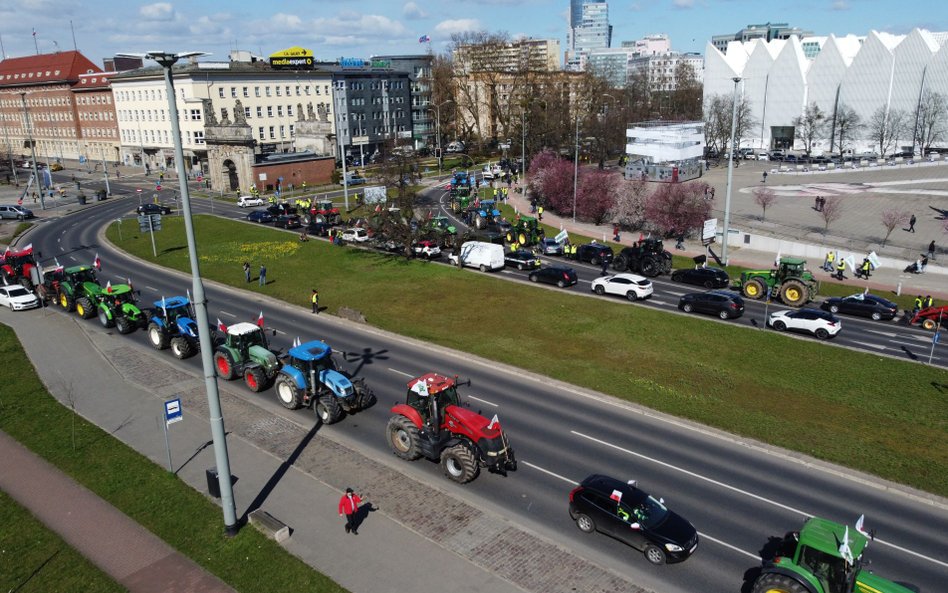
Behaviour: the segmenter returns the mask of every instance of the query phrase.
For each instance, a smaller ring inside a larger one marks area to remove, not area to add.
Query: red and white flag
[[[256,325],[261,328],[265,327],[264,326],[264,319],[263,312],[261,311],[256,322]]]
[[[97,252],[96,254],[93,263],[93,265],[97,270],[101,270],[101,260]]]
[[[133,285],[131,280],[129,279],[131,278],[127,278],[127,284],[132,291],[133,289]]]
[[[497,414],[495,414],[491,420],[487,427],[487,429],[491,429],[497,424],[499,424],[499,418]]]
[[[613,490],[612,494],[610,495],[610,499],[614,500],[617,502],[621,502],[622,494],[622,492],[618,490]]]
[[[224,333],[228,332],[227,331],[227,327],[218,317],[217,319],[217,326],[218,330]]]
[[[110,294],[112,293],[112,288],[110,280],[109,282],[108,280],[106,288],[106,292]]]
[[[31,242],[30,244],[27,245],[20,251],[24,252],[28,251],[32,251],[33,246]]]

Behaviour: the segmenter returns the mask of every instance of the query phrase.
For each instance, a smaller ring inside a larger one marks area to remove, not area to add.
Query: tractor
[[[930,330],[936,330],[946,321],[948,321],[948,306],[934,306],[921,309],[915,313],[910,320],[911,325],[919,324],[923,329]]]
[[[36,268],[33,274],[37,296],[46,304],[58,302],[58,297],[60,289],[60,285],[65,275],[63,266],[54,266],[56,267]]]
[[[545,231],[540,227],[537,218],[525,216],[523,217],[518,217],[515,222],[506,233],[506,241],[509,243],[516,243],[522,246],[527,246],[537,244],[545,235]]]
[[[801,258],[784,257],[780,259],[776,269],[766,270],[748,270],[743,272],[736,284],[735,288],[741,291],[744,297],[751,299],[760,299],[770,295],[778,296],[783,303],[792,307],[800,307],[814,299],[819,289],[819,283],[810,271],[806,270],[806,260]]]
[[[862,555],[873,535],[861,531],[859,523],[853,528],[823,519],[814,517],[807,520],[800,532],[788,533],[782,544],[780,555],[765,563],[760,574],[753,583],[752,593],[910,593],[910,589],[880,577],[863,568],[868,562],[862,560]]]
[[[0,271],[4,284],[11,284],[20,283],[28,290],[32,290],[34,286],[34,275],[33,270],[38,268],[37,262],[34,258],[32,244],[22,250],[16,251],[7,250],[0,258]]]
[[[395,455],[406,460],[415,460],[423,456],[433,461],[439,461],[446,476],[457,483],[466,483],[476,478],[482,467],[506,475],[506,471],[515,471],[517,466],[514,454],[496,416],[491,420],[462,406],[457,390],[457,380],[429,372],[408,382],[407,403],[395,405],[391,410],[394,415],[387,424],[387,439]]]
[[[64,268],[62,272],[62,277],[58,280],[57,301],[65,311],[75,311],[84,319],[88,319],[96,315],[96,304],[103,289],[99,284],[93,267],[81,265]]]
[[[263,327],[247,322],[240,322],[226,328],[222,343],[215,348],[214,361],[217,376],[228,381],[243,376],[246,385],[252,392],[261,392],[269,386],[281,367],[276,354],[270,350]]]
[[[198,329],[194,316],[190,300],[186,297],[176,296],[154,302],[154,306],[147,330],[149,341],[155,349],[162,350],[170,347],[174,356],[179,359],[184,359],[192,356],[199,351],[199,342]]]
[[[671,253],[663,249],[663,240],[654,238],[646,238],[639,242],[635,246],[623,248],[613,261],[613,268],[619,272],[627,272],[639,273],[647,277],[655,277],[663,274],[667,274],[671,272],[672,257]]]
[[[109,284],[95,296],[98,317],[104,328],[116,327],[120,334],[128,334],[137,329],[143,329],[147,326],[148,318],[136,304],[135,292],[129,284],[121,284],[113,285]]]
[[[435,216],[428,220],[423,236],[432,240],[436,241],[439,246],[452,247],[456,243],[457,229],[446,216]]]
[[[486,229],[488,225],[500,220],[501,216],[501,212],[496,208],[494,200],[481,200],[478,205],[474,207],[470,217],[472,221],[472,225],[479,230]]]
[[[341,214],[339,208],[335,207],[332,201],[321,201],[314,204],[309,210],[309,217],[303,216],[302,223],[307,226],[311,221],[320,222],[325,222],[329,224],[339,224],[341,221]]]
[[[376,400],[375,395],[366,385],[364,379],[352,380],[348,374],[337,369],[333,359],[331,347],[322,341],[311,341],[290,348],[276,379],[276,391],[280,404],[289,409],[297,409],[301,407],[313,407],[321,422],[328,425],[340,421],[345,413],[352,413],[372,407]]]

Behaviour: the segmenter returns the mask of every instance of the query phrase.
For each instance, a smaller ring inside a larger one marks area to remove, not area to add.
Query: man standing
[[[935,242],[936,241],[932,240],[929,245],[928,248],[928,258],[930,259],[934,259],[935,251]]]
[[[845,279],[844,274],[846,268],[846,264],[841,256],[837,258],[836,273],[836,279],[841,281]]]
[[[266,275],[267,271],[265,265],[261,264],[259,272],[259,286],[266,286]]]
[[[311,301],[312,305],[312,314],[318,314],[319,307],[318,302],[318,291],[314,288],[312,291]]]
[[[923,304],[923,300],[920,294],[915,299],[913,305],[913,316],[918,313],[921,309]]]
[[[909,225],[908,232],[915,233],[915,232],[916,216],[912,214],[909,221]]]
[[[339,500],[338,511],[341,518],[344,514],[346,518],[345,531],[357,535],[357,526],[355,522],[356,514],[358,510],[358,506],[361,502],[361,498],[353,492],[353,488],[347,488],[345,493]]]
[[[247,283],[251,283],[251,267],[249,263],[250,262],[245,261],[243,264],[243,270],[245,274],[245,278]]]
[[[930,308],[934,306],[934,302],[933,298],[929,295],[927,295],[924,300],[923,303],[923,307],[926,308]]]

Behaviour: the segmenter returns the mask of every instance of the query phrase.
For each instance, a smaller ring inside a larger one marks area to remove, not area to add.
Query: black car
[[[541,263],[540,259],[529,250],[521,249],[505,253],[505,266],[515,267],[519,270],[532,270],[540,267]]]
[[[274,220],[274,216],[266,210],[255,210],[248,213],[247,218],[248,221],[260,223],[270,223]]]
[[[672,281],[695,285],[710,289],[726,288],[730,286],[730,280],[726,271],[720,268],[706,267],[708,268],[701,267],[693,269],[687,269],[675,270],[671,275]]]
[[[287,203],[279,203],[281,204],[272,205],[267,208],[267,212],[268,212],[275,218],[282,215],[294,215],[298,213],[297,208]]]
[[[598,531],[640,550],[648,561],[656,565],[686,560],[698,546],[698,533],[691,523],[665,506],[663,499],[656,499],[638,488],[633,480],[627,483],[604,475],[591,475],[569,493],[569,512],[579,529],[586,533]]]
[[[613,252],[612,248],[606,245],[598,243],[590,243],[577,246],[576,261],[584,262],[588,262],[594,265],[600,265],[604,258],[608,261],[612,261],[613,256]]]
[[[827,299],[821,304],[821,308],[832,313],[842,313],[867,317],[876,320],[891,320],[898,314],[898,305],[882,297],[871,294],[858,293],[847,297],[834,297]]]
[[[167,215],[171,213],[171,208],[160,204],[150,203],[141,204],[137,209],[137,213],[141,215],[147,215],[158,214]]]
[[[274,225],[279,228],[290,229],[300,228],[302,225],[300,217],[294,214],[289,215],[279,215],[274,221]]]
[[[530,273],[529,278],[531,282],[541,282],[555,285],[562,288],[575,285],[578,280],[575,270],[569,267],[563,266],[550,266],[548,267],[539,269]]]
[[[321,222],[311,221],[307,226],[307,233],[317,236],[328,236],[329,230],[333,228],[332,224],[325,222]]]
[[[738,294],[728,291],[719,291],[715,290],[702,293],[692,293],[683,295],[678,302],[678,309],[688,313],[693,312],[691,311],[716,315],[722,319],[730,319],[742,316],[744,311],[744,301]]]

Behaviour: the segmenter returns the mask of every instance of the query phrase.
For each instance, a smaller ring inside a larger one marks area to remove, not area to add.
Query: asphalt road
[[[878,538],[867,551],[876,573],[931,593],[943,591],[948,580],[948,559],[942,537],[948,529],[948,508],[901,492],[866,476],[804,460],[527,373],[365,328],[314,317],[306,310],[263,302],[255,295],[208,285],[209,318],[220,317],[224,322],[253,321],[263,307],[268,325],[279,330],[273,345],[284,350],[299,333],[302,340],[324,338],[336,349],[360,355],[357,359],[342,365],[366,379],[379,397],[379,406],[320,431],[327,435],[451,493],[491,509],[621,573],[636,582],[662,592],[738,591],[746,572],[759,565],[770,540],[800,526],[806,515],[814,514],[850,524],[863,512]],[[424,461],[405,463],[391,456],[383,435],[391,404],[404,398],[405,384],[411,377],[433,370],[472,379],[472,386],[461,390],[474,408],[489,416],[497,412],[521,462],[519,470],[507,477],[485,474],[469,485],[459,486],[443,478],[437,465]],[[689,519],[703,536],[696,554],[684,564],[652,568],[640,554],[602,535],[586,536],[569,520],[566,497],[573,484],[593,472],[637,479],[641,487],[665,499],[669,506]],[[182,295],[191,282],[179,274],[159,269],[143,270],[141,264],[99,243],[97,233],[105,222],[129,215],[138,201],[117,198],[48,223],[30,238],[46,260],[56,256],[63,265],[90,263],[97,251],[103,260],[102,281],[132,278],[146,305],[163,296]],[[279,406],[272,389],[258,395],[246,393],[275,413],[313,417],[311,411],[286,412]],[[844,333],[854,327],[883,328],[907,337],[915,331],[890,324],[846,319]],[[662,292],[647,305],[674,309],[678,299]],[[235,218],[246,212],[217,204],[214,212]],[[210,211],[207,201],[195,200],[195,212]],[[762,318],[751,302],[745,319]],[[689,289],[661,282],[659,291]],[[597,272],[578,265],[587,281]],[[129,340],[147,340],[144,331],[128,336]],[[200,367],[198,357],[180,363]],[[580,284],[574,291],[586,292],[588,285]]]

